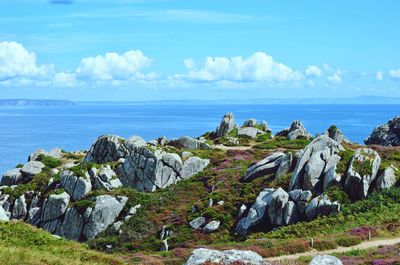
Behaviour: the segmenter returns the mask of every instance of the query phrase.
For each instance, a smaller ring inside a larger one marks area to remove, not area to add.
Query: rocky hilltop
[[[101,135],[86,152],[68,152],[55,148],[49,151],[40,149],[29,155],[27,163],[18,165],[3,174],[0,190],[0,221],[20,220],[43,229],[52,234],[76,241],[88,241],[92,248],[110,251],[180,251],[185,253],[185,259],[193,252],[185,264],[201,264],[218,260],[223,264],[238,262],[263,265],[263,259],[257,253],[238,250],[222,251],[199,248],[206,245],[236,244],[241,250],[247,245],[239,243],[244,239],[271,238],[275,238],[283,230],[289,235],[293,226],[343,217],[342,209],[356,216],[356,205],[376,194],[390,191],[398,186],[400,159],[400,149],[385,146],[395,146],[400,144],[398,117],[375,129],[366,141],[370,146],[353,145],[335,125],[318,135],[312,136],[301,122],[296,120],[287,128],[273,135],[266,122],[248,118],[241,126],[237,125],[233,113],[227,113],[215,131],[206,133],[198,138],[184,136],[177,139],[158,138],[147,142],[137,135],[126,139],[115,135]],[[268,249],[276,249],[274,254],[282,254],[277,246],[271,245]],[[306,240],[304,249],[310,248]],[[258,253],[265,256],[270,254]]]

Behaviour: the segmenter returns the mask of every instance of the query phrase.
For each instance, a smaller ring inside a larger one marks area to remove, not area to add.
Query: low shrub
[[[313,247],[318,250],[320,251],[325,250],[334,249],[338,247],[338,243],[333,239],[317,239],[313,241],[315,242],[314,243]]]
[[[344,247],[348,247],[360,244],[361,242],[361,238],[357,236],[345,235],[341,236],[340,236],[336,238],[335,239],[336,243],[340,246]]]
[[[38,157],[38,161],[42,162],[46,167],[50,168],[54,168],[58,167],[62,165],[62,163],[59,159],[49,156],[43,155],[45,154],[40,154]]]

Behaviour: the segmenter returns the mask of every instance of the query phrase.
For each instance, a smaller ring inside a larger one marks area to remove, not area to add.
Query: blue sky
[[[301,1],[263,1],[189,0],[182,1],[156,0],[74,0],[41,1],[37,0],[1,0],[0,5],[0,98],[53,98],[77,100],[138,100],[161,99],[225,99],[331,97],[350,97],[364,95],[400,96],[400,1],[374,1],[370,0],[334,1],[307,0]]]

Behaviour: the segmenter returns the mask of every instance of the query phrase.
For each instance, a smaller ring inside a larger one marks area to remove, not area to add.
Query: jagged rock
[[[40,223],[41,219],[42,211],[40,207],[31,207],[28,213],[28,217],[27,222],[32,225],[38,226]]]
[[[337,258],[333,256],[327,255],[318,255],[314,257],[309,264],[310,265],[343,265],[343,263]]]
[[[318,216],[334,214],[338,213],[340,210],[340,204],[337,202],[331,202],[328,197],[325,195],[321,197],[316,197],[309,202],[305,209],[305,214],[308,220],[312,220],[318,217]]]
[[[27,211],[27,206],[26,202],[25,195],[23,194],[15,200],[15,201],[12,213],[12,219],[23,219],[26,217]]]
[[[400,146],[400,116],[398,116],[388,121],[388,123],[380,126],[376,127],[371,134],[365,141],[365,143],[369,145],[374,144],[376,144],[386,146]]]
[[[168,145],[173,146],[178,148],[191,149],[189,150],[204,149],[211,149],[210,145],[209,145],[206,143],[197,139],[192,138],[187,136],[184,136],[177,139],[172,140],[168,142]]]
[[[267,205],[268,207],[268,213],[269,219],[271,224],[279,226],[284,224],[283,217],[283,213],[285,206],[289,199],[289,197],[288,193],[281,188],[276,189],[271,195],[271,199],[269,204]]]
[[[248,182],[260,177],[267,176],[265,175],[272,174],[279,175],[279,177],[285,174],[289,171],[291,162],[292,161],[292,157],[291,153],[287,154],[280,152],[275,152],[253,165],[248,168],[244,176],[239,180],[243,182]],[[279,172],[279,174],[275,173]]]
[[[202,159],[198,157],[193,156],[193,157],[188,158],[184,163],[180,171],[180,176],[182,179],[186,179],[200,172],[206,168],[209,165],[210,161],[209,159]]]
[[[0,221],[9,221],[9,217],[6,213],[6,211],[2,208],[4,207],[0,207]]]
[[[45,222],[44,221],[41,225],[41,228],[52,234],[56,233],[57,229],[60,226],[61,222],[59,219],[54,219],[56,220],[52,220]]]
[[[236,125],[234,119],[233,113],[228,113],[226,114],[225,114],[219,126],[216,131],[216,136],[219,137],[223,137],[225,136],[234,129],[236,128]]]
[[[339,152],[344,149],[340,144],[325,135],[321,135],[313,140],[304,150],[301,154],[301,157],[298,161],[291,177],[290,190],[297,189],[309,190],[313,193],[319,194],[334,182],[340,180],[340,176],[336,174],[336,168],[337,164],[340,160]]]
[[[345,136],[342,131],[338,128],[336,126],[332,125],[324,132],[324,136],[325,135],[329,137],[339,143],[343,143],[341,142],[347,143],[351,143],[349,139],[345,137]]]
[[[10,186],[19,184],[22,180],[23,179],[21,171],[21,168],[17,168],[13,169],[6,171],[1,179],[0,187],[1,186]]]
[[[220,221],[216,220],[214,220],[210,222],[203,227],[203,232],[206,233],[211,233],[216,231],[217,230],[218,230],[220,223]]]
[[[256,225],[262,221],[265,220],[266,209],[272,199],[272,193],[276,190],[272,189],[264,189],[264,190],[260,192],[260,193],[256,199],[255,203],[252,205],[249,211],[247,216],[241,219],[238,223],[235,230],[237,234],[242,235],[242,236],[247,234],[250,228]]]
[[[239,145],[239,139],[235,137],[231,137],[229,136],[227,138],[226,136],[226,140],[228,141],[228,143],[234,146],[235,146]]]
[[[243,127],[254,127],[258,124],[257,123],[256,119],[252,118],[247,120],[246,120],[242,126]]]
[[[199,248],[194,250],[189,258],[184,265],[199,265],[211,263],[227,265],[232,264],[237,264],[260,265],[269,265],[269,263],[266,263],[261,256],[256,253],[251,251],[231,250],[220,251],[202,248]]]
[[[7,194],[5,194],[0,197],[0,207],[2,207],[7,213],[9,210],[11,205],[10,200],[10,196]]]
[[[61,175],[61,182],[60,180],[61,185],[71,197],[72,200],[78,200],[83,198],[87,194],[91,191],[92,187],[89,174],[85,173],[86,177],[79,176],[75,176],[73,172],[69,171],[64,171]]]
[[[21,172],[24,178],[32,178],[33,176],[38,174],[42,172],[42,170],[45,166],[44,164],[38,161],[30,161],[22,167]]]
[[[248,137],[254,139],[259,135],[264,134],[265,132],[254,127],[243,127],[238,130],[238,134],[236,134],[240,137]]]
[[[64,192],[60,194],[54,194],[50,195],[45,203],[43,212],[42,221],[45,222],[54,220],[62,216],[65,212],[67,208],[70,201],[70,196],[65,192]]]
[[[116,161],[120,158],[125,157],[127,150],[124,144],[125,140],[119,136],[111,135],[103,135],[105,136],[100,136],[92,146],[86,156],[84,160],[86,162],[92,162],[102,164],[109,162]],[[133,143],[137,141],[132,141]]]
[[[396,176],[394,170],[392,166],[388,166],[377,179],[376,184],[375,186],[377,190],[387,189],[395,185],[396,181]]]
[[[68,239],[74,240],[77,241],[80,239],[82,232],[84,224],[84,220],[80,213],[74,208],[69,208],[66,212],[64,219],[59,229],[58,235],[59,235]]]
[[[84,236],[88,239],[92,239],[100,233],[107,229],[107,227],[113,223],[120,213],[125,205],[128,199],[127,197],[123,197],[121,196],[115,197],[107,195],[103,195],[96,197],[96,203],[94,208],[90,215],[89,219],[83,230]]]
[[[131,152],[136,150],[138,148],[147,146],[147,145],[144,139],[138,136],[131,136],[124,142],[124,146]]]
[[[58,159],[62,157],[62,150],[59,148],[54,148],[47,152],[46,150],[42,149],[38,149],[33,152],[28,158],[28,161],[37,161],[40,155],[50,156],[51,157],[56,158]]]
[[[239,209],[238,212],[238,216],[239,218],[242,217],[242,216],[247,209],[247,206],[244,204],[242,204]]]
[[[357,149],[350,161],[346,176],[345,189],[349,195],[353,200],[364,199],[368,194],[369,189],[372,182],[375,179],[380,165],[381,159],[377,152],[369,148],[361,148]]]
[[[108,166],[106,167],[102,167],[99,172],[98,174],[91,178],[94,180],[94,185],[96,189],[103,189],[110,190],[118,188],[123,186],[122,182],[118,179],[116,173]],[[93,172],[91,174],[93,175],[97,172]]]
[[[275,136],[278,136],[287,137],[287,139],[292,140],[300,138],[312,138],[312,136],[308,133],[303,125],[300,120],[297,120],[293,121],[290,127],[283,130],[277,133]]]
[[[206,219],[205,218],[201,216],[202,217],[198,217],[192,220],[189,224],[193,229],[198,229],[202,227],[206,222]]]
[[[288,201],[285,205],[283,211],[283,224],[288,225],[293,224],[299,221],[300,217],[296,204],[292,201]]]

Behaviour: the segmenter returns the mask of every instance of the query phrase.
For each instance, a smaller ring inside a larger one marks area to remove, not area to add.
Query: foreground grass
[[[40,229],[35,228],[22,222],[0,222],[0,256],[1,264],[14,265],[20,264],[29,265],[57,264],[62,265],[73,265],[88,264],[103,265],[107,264],[116,265],[125,264],[122,260],[109,255],[90,250],[85,245],[63,239],[59,239]]]

